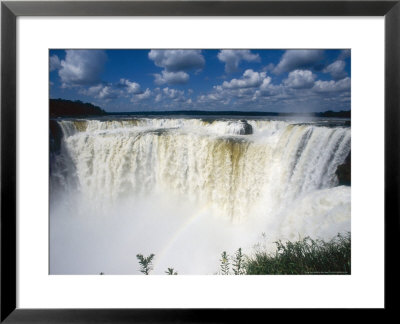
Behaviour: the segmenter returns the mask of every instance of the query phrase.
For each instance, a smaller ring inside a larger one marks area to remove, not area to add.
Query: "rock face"
[[[242,127],[240,131],[240,135],[249,135],[253,133],[253,129],[251,125],[245,120],[240,120],[240,122],[242,125]]]
[[[61,145],[62,131],[58,123],[54,120],[50,120],[49,123],[49,129],[50,151],[58,153],[60,149]]]
[[[337,167],[336,174],[338,178],[339,182],[339,185],[343,185],[350,186],[351,184],[351,152],[350,152],[347,157],[343,164],[342,164]]]

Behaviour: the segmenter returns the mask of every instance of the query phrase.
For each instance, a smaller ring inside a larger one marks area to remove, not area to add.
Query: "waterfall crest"
[[[253,211],[268,213],[279,210],[296,199],[316,190],[334,187],[338,182],[335,172],[338,166],[343,163],[350,151],[350,129],[341,127],[330,128],[304,124],[292,124],[281,121],[238,121],[226,120],[210,122],[197,119],[143,119],[102,121],[92,120],[59,121],[63,136],[63,158],[72,160],[74,167],[74,174],[69,176],[75,177],[78,189],[86,198],[99,203],[114,201],[122,197],[137,196],[153,193],[161,194],[165,193],[174,194],[194,202],[209,206],[222,217],[226,217],[236,221],[244,220]],[[246,124],[251,125],[252,135],[241,135]]]

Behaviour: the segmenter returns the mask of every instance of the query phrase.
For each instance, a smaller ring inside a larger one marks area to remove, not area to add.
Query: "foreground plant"
[[[231,260],[233,261],[232,265],[232,269],[235,275],[242,275],[246,274],[246,271],[244,267],[244,255],[242,252],[241,248],[239,248],[236,252],[234,258]]]
[[[220,274],[224,275],[228,275],[230,274],[229,269],[229,259],[228,255],[225,250],[223,253],[222,251],[220,262],[221,262],[220,267]]]
[[[312,239],[308,237],[295,242],[285,242],[279,241],[275,242],[277,248],[275,253],[257,251],[253,257],[248,258],[245,267],[247,274],[351,274],[351,240],[350,233],[343,234],[339,234],[331,240],[327,242],[317,239]]]
[[[140,267],[139,271],[146,275],[150,275],[149,274],[153,269],[152,261],[155,255],[153,254],[151,254],[147,257],[145,257],[141,254],[137,254],[136,256],[139,261]]]
[[[178,273],[173,269],[175,268],[168,268],[167,271],[165,271],[166,274],[171,275],[178,275]]]

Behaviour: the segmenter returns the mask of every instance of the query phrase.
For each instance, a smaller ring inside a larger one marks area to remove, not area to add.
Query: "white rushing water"
[[[340,186],[335,173],[338,165],[342,164],[350,151],[350,128],[338,127],[323,127],[310,124],[296,124],[283,121],[255,120],[221,120],[208,122],[197,119],[183,119],[142,118],[127,120],[62,120],[57,122],[62,131],[61,150],[52,158],[50,217],[50,273],[116,273],[139,274],[136,253],[156,254],[154,273],[162,274],[168,267],[174,267],[179,273],[212,274],[218,270],[220,253],[225,250],[230,254],[240,247],[250,254],[263,232],[269,241],[292,239],[307,236],[329,239],[339,232],[350,231],[350,187]]]

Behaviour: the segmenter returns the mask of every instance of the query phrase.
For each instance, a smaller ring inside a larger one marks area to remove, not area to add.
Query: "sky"
[[[49,75],[50,97],[89,102],[111,112],[194,110],[288,112],[299,113],[350,110],[351,104],[351,51],[346,49],[301,49],[279,50],[242,49],[202,50],[192,49],[106,50],[58,49],[49,51]]]

